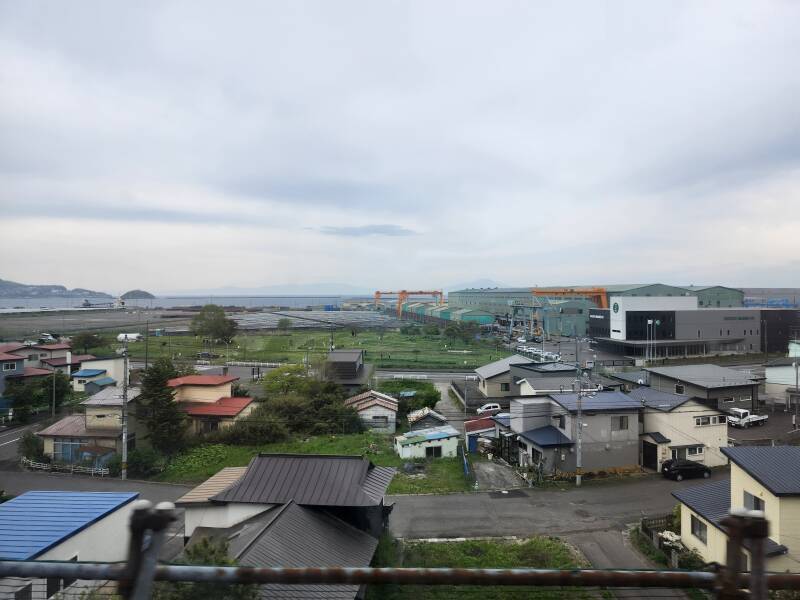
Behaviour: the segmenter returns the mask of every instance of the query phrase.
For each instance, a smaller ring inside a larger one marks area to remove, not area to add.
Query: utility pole
[[[148,368],[148,361],[149,339],[149,321],[150,320],[146,321],[145,342],[145,372]]]
[[[128,430],[127,402],[128,396],[128,356],[127,337],[123,343],[123,377],[121,417],[122,423],[122,448],[121,471],[121,480],[127,480]]]
[[[56,414],[56,375],[58,371],[54,366],[52,382],[52,417],[55,418]]]
[[[576,354],[576,381],[577,403],[577,424],[576,447],[576,488],[581,486],[582,472],[582,401],[583,389],[580,365],[578,356]]]

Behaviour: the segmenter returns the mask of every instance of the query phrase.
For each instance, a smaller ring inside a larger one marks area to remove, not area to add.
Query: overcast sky
[[[116,292],[136,287],[157,291],[333,282],[384,288],[438,287],[484,277],[516,285],[650,282],[800,287],[800,2],[464,2],[397,1],[146,2],[1,0],[0,11],[0,277],[28,283],[58,283]]]

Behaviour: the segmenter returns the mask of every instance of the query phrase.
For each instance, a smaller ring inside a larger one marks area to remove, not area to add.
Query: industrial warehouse
[[[647,359],[782,351],[800,333],[800,311],[796,308],[777,308],[745,306],[745,291],[723,286],[692,286],[680,287],[656,283],[655,284],[501,288],[472,288],[449,292],[446,298],[438,291],[398,292],[394,306],[385,300],[388,292],[376,292],[375,306],[387,311],[396,311],[398,317],[422,322],[445,323],[450,321],[475,323],[484,327],[506,328],[511,333],[528,334],[531,338],[572,337],[592,337],[603,350],[616,354]],[[412,301],[410,296],[433,295],[434,302]]]

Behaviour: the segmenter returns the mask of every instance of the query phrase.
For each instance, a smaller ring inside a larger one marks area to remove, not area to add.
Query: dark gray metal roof
[[[715,527],[721,530],[720,521],[731,509],[730,486],[730,479],[721,480],[671,492],[673,496]],[[774,556],[787,553],[788,549],[784,546],[779,544],[770,538],[766,538],[765,547],[767,556]]]
[[[328,362],[350,362],[357,361],[362,355],[362,350],[333,350],[328,353],[327,358]]]
[[[637,370],[635,371],[628,371],[609,373],[606,374],[612,378],[629,382],[641,385],[648,385],[649,377],[649,372],[642,370]]]
[[[570,372],[575,373],[576,371],[575,366],[559,362],[552,362],[540,363],[532,362],[528,364],[518,364],[514,366],[522,369],[539,373],[559,373]]]
[[[376,467],[370,461],[357,456],[272,454],[262,454],[252,459],[244,476],[232,486],[213,497],[212,501],[266,504],[280,504],[293,501],[299,504],[319,506],[371,506],[380,504],[395,470],[387,467]]]
[[[539,428],[520,433],[519,436],[541,447],[548,447],[569,445],[573,445],[572,441],[557,428],[551,425],[547,425]]]
[[[777,446],[773,447],[765,446],[742,446],[721,448],[722,452],[732,461],[769,490],[773,495],[780,496],[800,495],[800,446]]]
[[[241,565],[257,567],[367,567],[372,559],[378,540],[323,511],[289,503],[283,506],[276,507],[228,529],[196,528],[189,545],[204,537],[210,536],[228,540],[230,553]],[[275,600],[292,600],[330,598],[337,600],[350,600],[356,596],[359,585],[349,585],[303,584],[299,585],[269,584],[260,587],[260,597]]]
[[[675,394],[664,392],[648,387],[641,387],[630,391],[627,395],[647,407],[667,412],[672,410],[690,400],[689,396]]]
[[[582,400],[582,410],[587,412],[598,411],[610,411],[615,410],[619,411],[634,410],[638,410],[642,407],[640,402],[619,391],[604,391],[594,393],[594,395],[584,396]],[[567,410],[571,412],[577,411],[578,394],[573,393],[567,394],[551,394],[550,397]]]
[[[491,378],[509,371],[511,366],[512,365],[528,363],[532,362],[532,359],[519,355],[512,355],[512,356],[501,359],[482,366],[475,369],[475,373],[484,379]]]
[[[668,443],[672,441],[660,432],[649,432],[641,435],[648,435],[658,444]]]
[[[753,385],[757,383],[752,376],[744,372],[712,364],[698,364],[667,367],[646,368],[648,372],[708,389],[713,388]]]

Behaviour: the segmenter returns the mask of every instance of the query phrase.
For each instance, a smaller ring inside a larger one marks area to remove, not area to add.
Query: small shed
[[[424,407],[424,408],[408,413],[407,417],[411,430],[416,430],[442,426],[447,424],[447,418],[428,407]]]
[[[406,459],[421,458],[455,457],[457,455],[458,443],[460,435],[456,429],[449,425],[411,431],[395,438],[395,449],[399,456]]]
[[[467,421],[464,424],[467,448],[469,452],[476,452],[478,447],[478,437],[495,438],[495,429],[496,421],[490,416],[481,418]]]
[[[385,394],[372,390],[348,398],[343,404],[347,407],[352,407],[357,411],[362,422],[366,427],[376,432],[389,433],[394,433],[396,428],[396,418],[398,406],[397,400]]]

